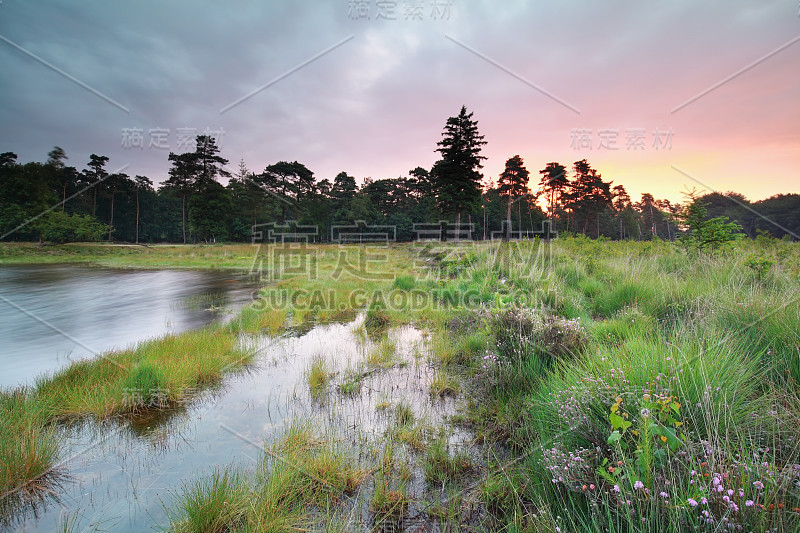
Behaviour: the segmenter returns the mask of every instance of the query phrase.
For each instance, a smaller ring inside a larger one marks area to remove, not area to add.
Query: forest
[[[361,184],[345,171],[320,179],[301,161],[278,161],[257,172],[251,171],[242,159],[233,173],[212,137],[198,135],[194,152],[170,153],[168,177],[159,184],[147,176],[110,172],[111,162],[107,156],[91,154],[83,169],[68,165],[68,155],[57,145],[48,153],[46,162],[18,162],[15,152],[0,153],[0,233],[2,240],[61,243],[79,241],[154,243],[250,242],[257,224],[292,222],[319,227],[315,241],[324,242],[332,239],[332,227],[357,223],[394,226],[398,242],[415,239],[415,224],[436,224],[446,220],[469,228],[472,239],[543,237],[548,219],[552,231],[618,240],[674,240],[685,230],[690,205],[701,201],[705,219],[730,220],[736,233],[752,238],[763,232],[779,239],[800,233],[800,194],[781,194],[753,202],[735,192],[705,194],[689,193],[684,203],[674,203],[645,192],[635,203],[623,185],[604,178],[585,158],[569,166],[556,162],[545,163],[540,171],[529,171],[520,155],[510,156],[500,177],[484,176],[481,151],[486,143],[472,115],[463,105],[459,114],[448,119],[435,150],[442,157],[429,169],[416,166],[405,176],[380,179],[365,178]]]

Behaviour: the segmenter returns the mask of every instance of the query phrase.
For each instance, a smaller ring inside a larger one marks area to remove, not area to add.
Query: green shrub
[[[71,215],[58,211],[52,211],[41,217],[36,223],[36,228],[39,232],[42,240],[58,244],[70,242],[97,241],[108,235],[109,226],[98,222],[93,216],[75,214]]]
[[[750,255],[744,264],[756,273],[758,279],[761,280],[765,277],[770,270],[774,262],[770,257],[759,255]]]

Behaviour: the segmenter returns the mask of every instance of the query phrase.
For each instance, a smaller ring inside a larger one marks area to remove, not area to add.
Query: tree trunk
[[[483,211],[483,239],[485,242],[487,235],[486,220],[487,218],[485,201],[484,200]]]
[[[135,243],[139,245],[139,224],[140,202],[140,196],[138,192],[137,191],[136,198],[136,226]]]
[[[509,196],[507,207],[506,225],[504,237],[504,240],[508,241],[511,237],[511,228],[512,224],[511,215],[511,209],[512,203],[511,196]]]
[[[185,202],[186,197],[185,193],[182,197],[182,224],[183,240],[183,244],[186,244],[186,223],[185,206]]]
[[[114,207],[114,197],[115,195],[113,189],[111,192],[110,216],[109,226],[108,241],[111,242],[111,237],[113,229]]]
[[[67,185],[67,182],[65,181],[64,183],[62,197],[62,214],[65,210],[66,194]]]
[[[596,238],[600,239],[599,238],[599,233],[600,229],[599,224],[599,213],[600,215],[599,211],[597,214],[596,223]]]

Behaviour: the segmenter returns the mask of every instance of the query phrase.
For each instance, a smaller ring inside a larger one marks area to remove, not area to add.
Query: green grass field
[[[356,311],[366,311],[364,335],[373,335],[392,325],[410,322],[431,333],[428,357],[435,370],[431,382],[419,384],[434,397],[456,398],[463,410],[450,423],[469,429],[487,454],[480,462],[449,449],[441,434],[398,404],[393,427],[367,464],[349,462],[334,436],[316,434],[314,429],[296,423],[266,449],[256,472],[220,468],[179,494],[171,511],[171,527],[177,531],[288,531],[328,523],[328,530],[348,530],[347,494],[369,490],[374,524],[408,517],[410,472],[419,469],[431,491],[448,494],[423,505],[425,521],[458,530],[549,531],[791,531],[800,527],[800,253],[798,244],[766,239],[739,242],[723,252],[699,255],[667,242],[609,242],[567,237],[552,241],[395,245],[372,256],[363,247],[312,246],[313,267],[269,272],[260,298],[229,324],[164,339],[73,366],[27,390],[5,391],[0,399],[2,442],[0,458],[3,491],[32,492],[59,455],[52,426],[61,418],[118,416],[162,401],[171,402],[247,363],[250,355],[236,349],[238,334],[275,334],[298,325],[350,320]],[[127,248],[9,246],[2,247],[2,262],[89,261],[104,265],[142,267],[250,267],[246,246]],[[393,345],[385,340],[338,386],[328,386],[331,373],[323,353],[308,370],[303,385],[318,394],[353,395],[365,373],[386,371],[396,363]],[[124,392],[154,385],[171,394],[125,402]],[[480,518],[462,518],[467,506],[481,506]],[[291,457],[294,470],[274,457]],[[203,356],[212,353],[225,355],[211,361]]]
[[[124,245],[89,243],[85,244],[41,245],[30,243],[3,243],[0,247],[0,264],[51,263],[89,263],[99,266],[121,268],[151,268],[155,269],[178,268],[201,269],[247,269],[251,266],[257,247],[248,244],[226,245]]]

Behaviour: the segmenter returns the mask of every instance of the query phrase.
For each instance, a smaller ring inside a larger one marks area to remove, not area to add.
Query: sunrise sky
[[[445,121],[466,104],[487,140],[484,174],[495,180],[509,157],[520,153],[537,184],[539,170],[552,160],[569,166],[584,157],[608,180],[625,185],[635,202],[643,191],[679,202],[684,189],[738,191],[755,200],[783,192],[800,192],[800,20],[797,1],[551,2],[548,7],[524,1],[414,0],[243,2],[64,2],[4,0],[0,4],[0,151],[16,151],[20,161],[43,161],[54,144],[65,148],[69,164],[83,170],[91,152],[111,157],[108,168],[161,181],[167,177],[169,151],[192,151],[192,133],[222,134],[220,145],[234,172],[241,158],[253,172],[280,160],[301,161],[321,180],[344,170],[359,180],[405,176],[414,166],[431,167]],[[666,132],[656,144],[656,131]]]

